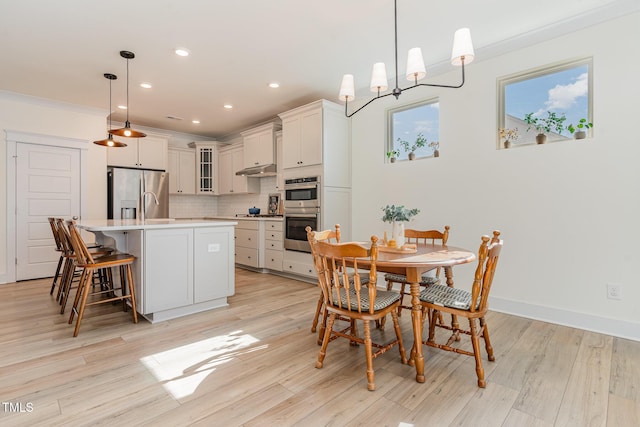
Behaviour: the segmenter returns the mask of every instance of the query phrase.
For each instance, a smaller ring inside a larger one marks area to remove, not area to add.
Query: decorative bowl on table
[[[256,215],[260,214],[260,208],[256,208],[255,205],[253,208],[249,208],[249,210],[248,210],[250,215]]]

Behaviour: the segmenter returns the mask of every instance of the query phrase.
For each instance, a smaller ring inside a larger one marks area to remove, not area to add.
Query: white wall
[[[106,174],[104,173],[106,164],[106,149],[89,142],[105,137],[105,121],[106,111],[91,109],[65,104],[55,103],[45,100],[0,91],[0,171],[0,240],[0,283],[6,282],[8,244],[13,245],[13,242],[7,242],[7,227],[14,224],[7,224],[6,207],[7,182],[6,169],[6,131],[9,130],[86,140],[89,146],[88,153],[88,188],[106,188]],[[85,218],[94,218],[101,217],[106,210],[106,198],[102,192],[86,191],[88,199],[86,205]]]
[[[640,59],[637,55],[620,55],[630,51],[632,42],[640,39],[640,13],[631,15],[484,61],[480,57],[467,68],[467,84],[461,89],[417,88],[403,94],[397,102],[392,96],[375,102],[352,118],[354,239],[365,239],[372,233],[382,234],[388,226],[381,221],[381,206],[394,203],[419,208],[421,212],[411,226],[418,228],[442,228],[446,223],[452,227],[449,244],[477,250],[481,235],[496,229],[501,230],[505,245],[494,283],[491,305],[494,309],[640,340],[640,324],[636,306],[640,298],[640,281],[637,266],[640,262],[640,169],[637,164],[640,146],[634,124],[639,112],[640,86],[637,77]],[[586,140],[562,142],[504,150],[496,150],[497,106],[496,81],[498,77],[568,59],[593,55],[594,137]],[[392,164],[384,164],[386,110],[435,96],[440,98],[440,157]],[[456,286],[468,288],[471,284],[474,265],[455,268]],[[623,285],[623,301],[606,299],[606,286],[609,282]],[[433,82],[455,82],[459,78],[457,69],[451,73],[433,78]]]

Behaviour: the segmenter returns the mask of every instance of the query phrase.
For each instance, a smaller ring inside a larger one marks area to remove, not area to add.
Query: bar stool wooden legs
[[[138,322],[136,309],[135,290],[131,265],[135,257],[129,255],[132,261],[124,264],[117,262],[114,266],[119,265],[121,286],[120,287],[121,295],[116,294],[114,289],[109,287],[105,288],[101,287],[96,291],[92,290],[92,279],[96,270],[104,268],[104,262],[114,262],[104,260],[94,266],[89,266],[85,265],[80,278],[78,289],[68,323],[72,324],[77,313],[76,323],[73,336],[77,336],[79,331],[86,307],[99,304],[108,303],[116,301],[123,301],[124,311],[127,311],[126,299],[130,301],[132,308],[133,319],[134,323]],[[95,295],[108,296],[95,301],[88,302],[89,295],[93,296]],[[121,258],[121,256],[126,254],[109,255],[108,258]]]
[[[131,265],[136,260],[135,256],[128,254],[120,254],[106,255],[94,259],[88,250],[73,220],[67,222],[72,245],[75,253],[76,266],[82,269],[77,292],[69,320],[70,325],[77,316],[73,337],[78,335],[86,307],[99,304],[110,303],[116,301],[123,301],[124,310],[127,310],[127,301],[131,304],[134,324],[138,322],[136,308],[135,287]],[[98,290],[92,290],[94,273],[104,269],[108,271],[114,267],[119,267],[120,273],[120,287],[116,287],[111,278],[111,286],[104,287],[102,282]],[[89,296],[102,297],[89,302]]]

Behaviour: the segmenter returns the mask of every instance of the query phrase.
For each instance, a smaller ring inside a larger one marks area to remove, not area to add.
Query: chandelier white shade
[[[455,32],[451,60],[452,65],[461,67],[461,83],[453,85],[417,83],[426,77],[427,73],[423,58],[421,49],[418,47],[410,49],[407,56],[406,79],[414,83],[411,87],[400,89],[398,81],[398,41],[397,18],[397,0],[394,0],[395,60],[395,88],[389,93],[381,94],[389,88],[385,63],[375,63],[372,70],[370,89],[376,96],[350,114],[348,112],[348,102],[355,100],[355,83],[353,74],[344,74],[339,93],[339,99],[345,102],[345,116],[351,117],[377,99],[392,95],[397,99],[403,91],[422,86],[449,88],[461,88],[465,82],[465,73],[464,66],[474,60],[474,51],[469,28],[461,28]]]
[[[418,46],[409,50],[408,55],[406,72],[406,76],[407,80],[412,81],[418,81],[423,79],[426,75],[426,69],[423,58],[421,50]]]
[[[339,99],[342,101],[352,100],[355,99],[354,76],[350,74],[345,74],[343,77],[340,89],[339,95]]]
[[[461,28],[456,31],[454,35],[454,40],[451,58],[451,64],[455,66],[461,66],[463,62],[468,65],[474,60],[474,51],[469,28]]]
[[[370,86],[370,90],[373,92],[382,92],[388,90],[388,83],[385,64],[381,62],[373,64],[372,76]]]

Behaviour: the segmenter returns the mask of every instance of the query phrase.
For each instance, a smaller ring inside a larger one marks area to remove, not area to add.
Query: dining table
[[[421,288],[420,282],[422,274],[439,267],[443,268],[448,286],[454,287],[453,272],[453,266],[473,262],[476,258],[475,253],[462,248],[439,244],[425,243],[404,246],[406,250],[399,248],[389,248],[383,245],[378,246],[378,257],[376,263],[376,272],[401,274],[406,276],[407,280],[410,284],[411,304],[412,308],[411,312],[414,341],[409,360],[409,364],[414,364],[416,371],[416,382],[425,383],[424,368],[424,359],[422,349],[422,338],[423,330],[422,307],[419,296]],[[358,259],[358,267],[365,269],[370,265],[369,259]],[[457,327],[457,320],[452,318],[453,326]]]

